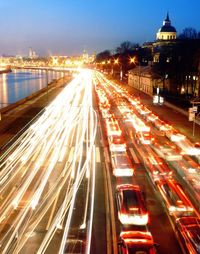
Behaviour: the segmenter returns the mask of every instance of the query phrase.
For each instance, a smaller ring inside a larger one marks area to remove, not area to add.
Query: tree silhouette
[[[188,28],[183,29],[182,33],[179,35],[179,38],[182,39],[196,39],[200,38],[200,37],[198,37],[200,34],[200,32],[197,32],[195,28],[190,27],[186,27]]]
[[[119,47],[116,48],[116,53],[123,54],[129,53],[133,51],[140,46],[139,45],[138,43],[133,43],[129,41],[125,41],[121,43]]]
[[[99,53],[99,54],[96,55],[96,62],[101,62],[107,60],[111,57],[111,52],[108,50],[104,50],[104,51]]]

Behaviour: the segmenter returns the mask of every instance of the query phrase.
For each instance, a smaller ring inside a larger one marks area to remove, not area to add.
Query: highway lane
[[[159,253],[182,253],[175,237],[173,219],[169,215],[164,202],[156,186],[152,180],[149,159],[157,161],[160,157],[152,145],[139,145],[131,122],[125,122],[118,106],[130,106],[136,116],[146,123],[146,119],[142,117],[128,100],[129,94],[119,88],[115,92],[115,85],[98,75],[92,80],[91,72],[83,71],[63,91],[44,111],[14,143],[1,159],[0,186],[0,208],[2,212],[0,216],[0,249],[2,253],[25,253],[30,249],[35,253],[55,253],[74,252],[77,247],[84,253],[117,253],[117,244],[120,232],[126,228],[118,220],[115,198],[116,186],[122,183],[135,183],[139,185],[144,193],[150,217],[150,222],[147,227],[152,234],[155,242],[159,244],[158,249]],[[135,168],[135,173],[133,177],[114,177],[112,171],[111,160],[104,119],[97,111],[95,100],[92,95],[92,90],[97,80],[105,89],[111,105],[112,112],[118,120],[126,140],[128,154]],[[156,137],[158,145],[174,145],[167,137],[151,124],[152,134]],[[169,164],[167,161],[162,167],[159,163],[154,167],[161,171],[165,171]],[[128,227],[133,231],[135,227]]]
[[[30,244],[30,237],[32,243],[34,237],[37,239],[34,253],[54,253],[56,247],[56,253],[64,253],[69,237],[71,228],[77,228],[77,214],[74,213],[75,207],[79,207],[80,196],[84,196],[81,203],[82,214],[79,221],[79,226],[87,231],[83,243],[87,242],[86,249],[86,253],[89,253],[91,244],[94,203],[95,176],[96,164],[95,155],[96,151],[94,142],[95,140],[97,124],[96,115],[92,107],[92,80],[91,73],[87,71],[83,71],[69,84],[45,110],[43,114],[17,139],[1,162],[0,182],[1,200],[1,232],[0,237],[2,253],[23,253]],[[52,249],[52,243],[57,237],[57,231],[60,231],[59,239]]]
[[[159,249],[159,253],[180,253],[181,251],[178,245],[177,241],[175,237],[175,229],[174,220],[176,217],[170,216],[167,210],[160,194],[157,188],[152,183],[149,178],[146,174],[147,169],[149,176],[151,171],[148,167],[145,159],[150,157],[156,160],[161,156],[153,149],[153,145],[141,145],[136,143],[135,133],[127,124],[124,124],[123,117],[116,108],[119,106],[125,105],[130,108],[130,103],[127,103],[127,98],[131,97],[122,89],[105,78],[100,74],[98,82],[99,82],[101,89],[105,91],[110,104],[109,108],[111,113],[114,113],[119,122],[123,131],[126,135],[128,146],[128,152],[134,163],[138,161],[137,155],[139,155],[140,164],[141,165],[137,166],[136,173],[133,180],[116,177],[116,183],[114,176],[113,193],[115,193],[115,187],[117,184],[128,183],[135,183],[135,180],[143,187],[147,201],[148,207],[150,212],[150,216],[151,220],[149,225],[156,240],[160,245]],[[177,154],[176,150],[178,150],[175,144],[171,142],[165,137],[165,132],[163,135],[163,131],[159,131],[153,127],[152,129],[158,143],[159,141],[163,146],[167,145],[171,148],[173,148],[170,155],[174,159],[163,158],[168,160],[161,166],[157,164],[156,168],[162,172],[166,170],[172,171],[174,169],[169,168],[168,161],[177,160],[175,155]],[[136,110],[132,107],[135,114],[139,117],[144,121],[144,120],[136,111]],[[118,228],[119,232],[124,228],[119,224]],[[162,235],[167,234],[168,236],[167,241]],[[199,216],[198,211],[195,211],[196,215]],[[147,166],[145,171],[144,168],[144,164]],[[181,156],[179,155],[179,161]],[[192,206],[194,210],[194,206]]]

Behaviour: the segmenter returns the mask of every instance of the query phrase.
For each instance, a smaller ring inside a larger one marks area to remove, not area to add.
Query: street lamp
[[[134,63],[135,65],[136,63],[136,57],[134,56],[135,57],[130,57],[129,60],[130,64]]]
[[[114,59],[114,64],[119,64],[119,59],[117,58],[118,59]]]
[[[119,58],[118,58],[114,60],[114,64],[117,65],[121,64],[120,65],[120,80],[122,80],[123,76],[122,64],[120,63]]]
[[[141,79],[140,81],[141,77],[141,72],[140,65],[139,61],[136,56],[131,57],[129,59],[129,63],[131,64],[135,64],[133,65],[138,66],[138,85],[136,87],[138,88],[139,92],[139,96],[140,98],[140,94],[141,86],[140,88],[141,82],[140,83]]]
[[[114,66],[119,64],[119,59],[117,58],[115,59],[114,60],[112,65],[112,69],[111,74],[114,75]]]

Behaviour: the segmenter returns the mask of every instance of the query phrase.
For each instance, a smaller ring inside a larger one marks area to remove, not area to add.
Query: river
[[[0,74],[0,108],[2,108],[14,103],[30,95],[47,86],[47,82],[50,83],[53,79],[57,79],[64,76],[63,72],[54,71],[38,70],[14,70],[12,71],[13,72]]]

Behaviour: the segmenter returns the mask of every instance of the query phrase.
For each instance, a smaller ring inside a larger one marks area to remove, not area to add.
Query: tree
[[[129,41],[125,41],[121,43],[120,46],[116,48],[116,53],[123,54],[128,53],[135,50],[135,49],[139,47],[139,44],[137,43],[133,43]]]
[[[96,62],[101,62],[106,60],[110,58],[111,56],[111,52],[108,50],[104,50],[104,51],[99,53],[99,54],[96,55]]]
[[[191,27],[187,27],[189,28],[185,28],[179,36],[180,39],[197,39],[199,34],[196,30],[197,29],[195,29]]]

